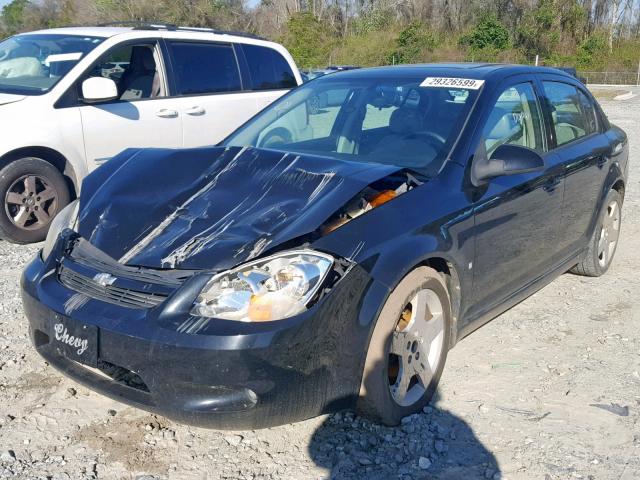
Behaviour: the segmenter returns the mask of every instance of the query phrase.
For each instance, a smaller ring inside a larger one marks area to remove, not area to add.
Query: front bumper
[[[386,288],[370,279],[365,270],[356,266],[334,286],[331,292],[303,314],[287,320],[258,324],[212,320],[192,334],[176,327],[187,323],[188,313],[176,313],[173,299],[181,297],[180,289],[162,304],[150,309],[131,309],[90,298],[69,312],[68,306],[76,293],[60,283],[55,271],[37,255],[25,269],[22,279],[22,292],[25,311],[30,323],[31,339],[38,352],[51,364],[65,374],[93,389],[124,403],[158,413],[183,423],[212,428],[261,428],[295,421],[353,406],[358,395],[364,360],[373,321],[387,294]],[[98,327],[98,369],[90,368],[60,354],[52,342],[52,321],[61,314],[67,319]]]

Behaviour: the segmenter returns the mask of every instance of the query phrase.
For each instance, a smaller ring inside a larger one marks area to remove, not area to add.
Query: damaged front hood
[[[79,233],[102,251],[125,264],[155,268],[209,269],[222,270],[251,259],[288,241],[315,231],[334,213],[368,185],[399,170],[396,166],[341,161],[310,155],[285,154],[269,150],[233,147],[215,147],[184,150],[129,150],[112,159],[84,180],[80,202]]]

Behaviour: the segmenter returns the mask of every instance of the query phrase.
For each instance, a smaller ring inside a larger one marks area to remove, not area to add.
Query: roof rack
[[[132,27],[133,30],[160,30],[175,31],[196,32],[238,36],[256,39],[265,40],[263,37],[245,32],[220,30],[207,27],[196,27],[180,26],[173,24],[149,21],[114,21],[116,22],[111,22],[99,24],[96,26],[105,27],[113,27],[117,26],[126,27]]]

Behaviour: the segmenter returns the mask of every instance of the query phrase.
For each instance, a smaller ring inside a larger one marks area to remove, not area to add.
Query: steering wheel
[[[416,139],[423,140],[430,144],[439,152],[443,150],[446,143],[446,139],[442,135],[432,132],[417,132],[409,135],[405,138],[412,139]]]
[[[290,132],[286,129],[282,127],[278,127],[266,134],[257,147],[262,148],[273,148],[284,145],[292,142],[292,136]]]

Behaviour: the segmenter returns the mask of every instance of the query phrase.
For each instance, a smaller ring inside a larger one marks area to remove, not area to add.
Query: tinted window
[[[287,89],[297,86],[296,80],[292,71],[288,63],[280,53],[273,49],[265,47],[244,44],[243,48],[248,65],[252,83],[252,90],[281,89]]]
[[[238,91],[241,90],[241,83],[235,54],[231,45],[208,43],[169,42],[169,46],[172,58],[172,65],[176,84],[177,94],[182,95]]]
[[[501,145],[507,144],[524,146],[539,151],[544,151],[543,134],[540,110],[536,95],[531,84],[525,83],[507,88],[497,100],[487,120],[483,132],[487,154],[490,155],[495,149]]]
[[[545,93],[549,101],[551,110],[557,145],[563,145],[590,134],[597,130],[597,125],[593,106],[587,97],[575,87],[571,85],[559,82],[543,82]]]

